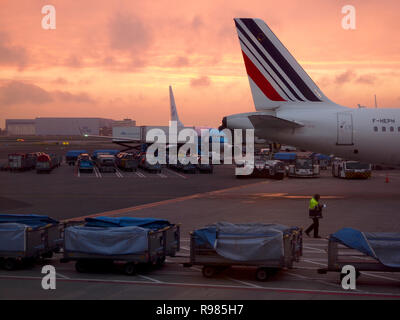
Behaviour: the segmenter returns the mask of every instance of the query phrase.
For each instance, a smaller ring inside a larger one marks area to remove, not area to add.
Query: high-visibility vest
[[[309,207],[309,209],[312,210],[317,209],[315,208],[319,205],[318,201],[313,198],[310,200]]]

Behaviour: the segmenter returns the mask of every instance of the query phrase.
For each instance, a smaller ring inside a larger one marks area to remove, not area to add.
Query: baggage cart
[[[164,231],[164,242],[165,246],[166,256],[174,257],[178,251],[180,251],[180,224],[172,224],[168,221],[163,219],[148,218],[132,217],[96,217],[94,218],[85,218],[86,226],[93,227],[112,227],[135,226],[151,230],[160,231]]]
[[[137,268],[141,266],[150,267],[155,265],[160,266],[165,262],[165,235],[164,230],[152,230],[136,227],[115,227],[109,228],[87,227],[66,227],[64,234],[64,250],[61,262],[75,261],[75,267],[78,272],[88,272],[92,266],[110,265],[116,262],[124,263],[124,273],[128,275],[132,275],[136,273]],[[71,246],[70,233],[77,231],[77,228],[81,228],[78,233],[87,232],[91,232],[99,237],[101,248],[95,246],[93,239],[86,236],[82,237],[78,237],[74,236],[74,243],[79,245],[75,247]],[[141,236],[137,241],[129,239],[129,235],[125,239],[121,237],[120,230],[127,234],[135,232],[139,232]],[[124,252],[112,251],[121,244],[119,243],[127,239],[122,246],[125,250],[133,249],[128,253]],[[107,241],[102,241],[106,235]],[[131,244],[126,247],[126,243]],[[143,237],[144,233],[147,236]]]
[[[352,242],[341,241],[342,238],[335,237],[336,234],[330,236],[328,244],[328,260],[327,267],[318,269],[318,273],[325,274],[328,272],[340,272],[340,280],[344,276],[341,272],[343,267],[347,265],[352,265],[355,269],[357,278],[361,275],[360,271],[381,272],[400,272],[400,267],[397,256],[397,264],[385,261],[385,265],[380,259],[382,252],[386,251],[384,243],[382,246],[382,240],[389,239],[390,241],[387,246],[388,252],[399,252],[400,234],[388,233],[377,233],[374,235],[379,235],[380,245],[376,248],[370,245],[364,245],[359,246],[359,243],[352,243],[357,236],[357,232],[362,233],[356,230],[345,228],[338,232],[344,231],[349,232],[354,236],[349,240]],[[367,240],[367,237],[362,236],[361,241]],[[394,244],[398,247],[393,250],[393,244]],[[377,257],[373,255],[378,254]],[[389,253],[391,257],[393,255]]]
[[[259,234],[228,234],[222,237],[217,226],[216,239],[214,247],[208,243],[204,243],[199,237],[198,230],[190,233],[190,263],[184,263],[185,268],[194,265],[203,266],[202,271],[204,277],[212,277],[219,272],[234,266],[257,267],[256,276],[257,280],[262,281],[266,281],[271,276],[281,269],[288,269],[292,268],[294,262],[298,262],[302,253],[302,230],[296,227],[292,228],[286,228],[280,235],[281,239],[277,238],[277,245],[280,241],[281,249],[271,248],[273,252],[282,249],[283,253],[272,255],[270,257],[261,259],[231,259],[219,253],[217,249],[219,245],[218,242],[223,237],[236,244],[232,247],[236,247],[239,241],[253,241],[264,237]],[[278,231],[274,235],[275,238],[279,233]]]
[[[22,262],[30,260],[33,261],[39,258],[51,258],[54,252],[58,250],[60,239],[59,226],[58,222],[49,218],[49,223],[41,223],[48,218],[44,216],[28,215],[4,215],[0,215],[0,261],[4,268],[8,270],[13,270]]]

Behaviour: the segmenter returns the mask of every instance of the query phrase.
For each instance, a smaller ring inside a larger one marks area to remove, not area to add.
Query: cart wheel
[[[269,270],[268,272],[267,268],[258,268],[256,272],[256,279],[259,281],[267,281],[269,277]]]
[[[130,262],[131,263],[126,263],[124,266],[124,272],[125,274],[130,276],[135,274],[136,272],[136,268],[135,264]]]
[[[53,252],[51,251],[45,253],[41,256],[45,259],[51,259],[53,256]]]
[[[87,267],[87,263],[83,262],[85,261],[79,260],[75,262],[75,268],[77,272],[82,273],[86,272],[88,268]]]
[[[163,265],[164,263],[166,258],[165,257],[164,255],[163,257],[161,257],[157,258],[156,265],[158,267],[164,266]]]
[[[216,273],[216,269],[214,267],[210,266],[204,266],[202,270],[202,273],[204,277],[209,278],[213,277]]]
[[[9,270],[7,271],[11,271],[15,269],[16,269],[17,262],[16,261],[14,258],[8,258],[4,260],[3,265],[4,269]]]

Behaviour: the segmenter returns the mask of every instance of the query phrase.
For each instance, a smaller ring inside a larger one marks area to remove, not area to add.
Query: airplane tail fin
[[[184,127],[184,126],[180,120],[178,115],[175,101],[173,93],[172,88],[173,87],[169,86],[170,105],[170,120],[172,121],[176,121],[178,127]]]
[[[234,18],[244,61],[249,80],[253,98],[255,104],[256,110],[263,110],[275,108],[286,103],[301,102],[331,102],[323,93],[271,30],[264,21],[259,19],[243,18]]]

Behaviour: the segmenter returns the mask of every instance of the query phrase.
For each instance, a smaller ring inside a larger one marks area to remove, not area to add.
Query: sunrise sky
[[[138,125],[167,125],[169,118],[168,84],[173,86],[180,118],[185,125],[201,125],[218,126],[224,115],[254,110],[247,78],[233,21],[233,17],[259,17],[266,22],[329,98],[340,104],[355,108],[358,103],[372,107],[375,92],[377,94],[379,107],[400,107],[400,0],[351,0],[207,1],[173,1],[155,0],[151,1],[69,0],[0,0],[0,127],[4,127],[4,119],[60,116],[71,117],[102,117],[120,119],[128,117],[137,120]],[[356,30],[346,31],[341,27],[342,7],[349,4],[356,7]],[[56,30],[42,30],[42,5],[53,4],[56,9]]]

